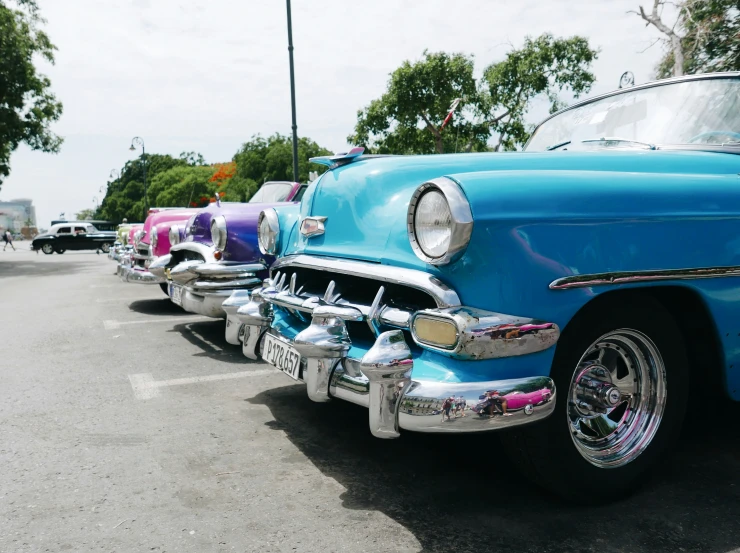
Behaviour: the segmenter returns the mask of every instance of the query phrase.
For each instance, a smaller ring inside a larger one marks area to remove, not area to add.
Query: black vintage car
[[[40,250],[46,254],[56,253],[61,254],[68,250],[100,250],[107,253],[117,238],[115,231],[101,231],[89,222],[66,222],[53,225],[48,232],[34,238],[31,245],[31,249],[36,251]]]

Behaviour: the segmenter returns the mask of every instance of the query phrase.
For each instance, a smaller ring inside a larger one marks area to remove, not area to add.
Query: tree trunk
[[[681,42],[681,38],[674,34],[671,37],[671,45],[673,53],[674,59],[674,68],[673,72],[675,77],[682,76],[684,73],[684,55],[682,46]]]

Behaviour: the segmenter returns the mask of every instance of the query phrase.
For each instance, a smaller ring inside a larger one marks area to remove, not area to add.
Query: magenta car
[[[163,291],[167,294],[167,286],[166,279],[161,276],[152,274],[149,270],[149,265],[158,257],[169,254],[171,246],[170,239],[170,228],[182,225],[200,209],[194,208],[153,208],[142,227],[135,232],[133,238],[134,249],[128,266],[122,268],[119,272],[122,281],[144,284],[159,284]]]

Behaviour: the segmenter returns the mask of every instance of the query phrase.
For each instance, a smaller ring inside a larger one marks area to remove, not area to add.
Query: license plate
[[[174,283],[170,283],[170,297],[173,303],[179,306],[182,306],[182,287]]]
[[[300,364],[301,359],[300,355],[293,347],[269,334],[266,333],[262,356],[265,361],[289,375],[294,379],[298,380]]]

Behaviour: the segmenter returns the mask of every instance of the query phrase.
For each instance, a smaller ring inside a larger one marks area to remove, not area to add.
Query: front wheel
[[[57,254],[64,254],[66,251],[66,249],[64,248],[58,248],[55,250]]]
[[[111,244],[107,243],[103,243],[100,248],[102,251],[102,252],[107,254],[110,250],[111,246]]]
[[[646,296],[625,303],[602,300],[578,316],[565,329],[557,347],[551,373],[556,385],[556,406],[553,414],[541,423],[502,435],[506,450],[515,463],[542,485],[566,499],[580,503],[601,503],[611,501],[632,491],[677,438],[685,413],[688,391],[688,364],[681,333],[671,316],[656,300]],[[589,483],[609,483],[605,486],[591,487]]]
[[[49,255],[50,255],[54,253],[54,249],[52,245],[48,243],[42,245],[41,250],[44,254]]]
[[[169,293],[168,284],[166,283],[160,283],[159,285],[163,293],[169,297]]]

